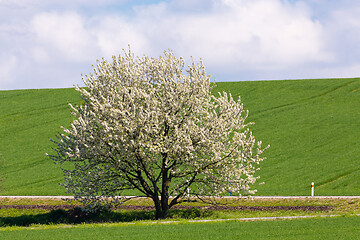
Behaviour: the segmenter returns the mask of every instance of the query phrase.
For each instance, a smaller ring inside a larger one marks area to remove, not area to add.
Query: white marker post
[[[311,187],[311,195],[313,198],[314,194],[314,182],[312,182]]]

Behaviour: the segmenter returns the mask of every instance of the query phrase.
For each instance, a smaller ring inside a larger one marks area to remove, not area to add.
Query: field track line
[[[242,218],[224,219],[220,219],[200,220],[190,220],[187,222],[212,222],[231,221],[262,221],[281,220],[299,219],[312,218],[324,218],[339,217],[343,215],[339,215],[335,214],[337,215],[318,215],[298,216],[289,216],[269,217],[258,217]],[[360,216],[360,214],[355,214],[353,215],[349,215],[352,216]]]

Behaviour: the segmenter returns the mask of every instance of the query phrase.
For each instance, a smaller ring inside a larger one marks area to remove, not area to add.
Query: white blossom
[[[120,202],[125,199],[123,192],[129,189],[136,189],[144,195],[153,199],[156,207],[158,218],[165,217],[169,208],[178,203],[186,194],[189,186],[193,196],[220,196],[227,192],[247,194],[256,192],[249,187],[259,178],[254,176],[259,164],[264,158],[260,156],[266,148],[261,150],[261,142],[257,142],[249,129],[250,123],[245,123],[248,114],[239,98],[236,102],[229,93],[221,92],[216,96],[211,93],[214,86],[206,72],[202,61],[186,66],[183,58],[176,58],[173,52],[167,51],[158,59],[145,56],[141,58],[136,57],[129,51],[123,56],[113,57],[112,63],[103,59],[97,63],[93,74],[83,76],[85,88],[75,88],[81,93],[83,104],[79,106],[70,106],[75,119],[69,128],[55,140],[57,155],[51,156],[54,161],[61,163],[72,163],[72,166],[66,164],[64,186],[79,199],[93,206],[99,206],[101,200],[115,198]]]

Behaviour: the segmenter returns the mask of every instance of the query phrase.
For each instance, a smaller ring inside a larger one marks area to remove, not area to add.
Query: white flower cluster
[[[83,77],[86,88],[76,88],[82,94],[83,104],[79,106],[71,106],[75,118],[70,127],[57,137],[57,154],[51,158],[60,163],[72,162],[64,165],[70,169],[64,170],[66,176],[65,187],[77,197],[84,197],[89,203],[101,196],[109,197],[122,196],[123,190],[136,189],[152,199],[169,199],[169,195],[173,196],[168,208],[177,203],[186,193],[189,186],[193,196],[218,196],[225,192],[254,193],[249,187],[258,179],[254,175],[262,158],[261,142],[257,142],[245,122],[247,115],[240,100],[235,101],[230,94],[223,92],[214,97],[211,92],[214,85],[210,80],[201,61],[186,67],[183,58],[177,59],[171,51],[164,52],[164,56],[158,58],[136,57],[129,50],[124,56],[114,57],[112,63],[104,60],[98,62],[93,74]]]

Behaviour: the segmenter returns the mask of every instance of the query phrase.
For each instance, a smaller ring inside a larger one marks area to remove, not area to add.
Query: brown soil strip
[[[194,208],[215,211],[305,211],[309,212],[318,211],[328,211],[334,208],[331,206],[226,206],[222,205],[204,206],[188,206],[178,205],[171,208],[174,209],[190,209]],[[0,205],[0,209],[7,209],[11,208],[16,209],[43,209],[47,210],[66,209],[72,209],[78,206],[75,205]],[[117,209],[132,210],[146,210],[144,211],[154,210],[154,206],[125,205],[117,207]]]

